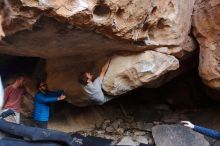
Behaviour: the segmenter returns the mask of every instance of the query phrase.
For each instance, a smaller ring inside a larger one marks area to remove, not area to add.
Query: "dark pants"
[[[47,129],[48,122],[46,121],[35,121],[37,126],[37,127]]]
[[[72,137],[66,133],[53,130],[39,128],[22,125],[17,124],[5,121],[0,119],[0,131],[17,136],[24,137],[28,138],[30,142],[36,142],[36,144],[39,142],[45,143],[48,142],[52,142],[52,144],[54,143],[61,142],[67,145],[68,146],[78,146]],[[2,143],[0,139],[0,146],[7,146],[5,145],[14,146],[10,143],[7,143],[12,140],[6,141],[6,143]],[[22,146],[34,146],[36,145],[32,145],[28,144],[29,145],[24,145]],[[23,144],[20,144],[22,143],[15,145],[18,146],[19,146]],[[56,146],[55,145],[51,145],[54,146]],[[14,143],[16,144],[15,141]],[[56,145],[57,146],[57,143]]]

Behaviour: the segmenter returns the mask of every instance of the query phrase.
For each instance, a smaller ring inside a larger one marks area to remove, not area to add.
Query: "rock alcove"
[[[141,0],[129,1],[101,0],[49,0],[45,1],[39,0],[9,0],[12,7],[12,20],[10,26],[5,26],[6,36],[0,43],[1,62],[0,60],[1,74],[6,84],[10,82],[10,76],[18,72],[23,72],[29,75],[28,90],[34,96],[36,80],[46,79],[50,89],[55,90],[60,88],[64,89],[68,98],[65,102],[55,106],[57,110],[51,122],[50,127],[56,129],[71,132],[93,127],[96,123],[101,123],[116,113],[120,113],[115,118],[126,117],[129,122],[129,116],[136,117],[140,112],[140,117],[134,120],[148,121],[141,117],[152,117],[151,123],[165,120],[154,115],[165,116],[179,108],[185,108],[190,109],[208,103],[209,105],[218,104],[219,96],[219,80],[220,76],[219,69],[219,23],[220,3],[215,0],[151,0],[147,1]],[[77,80],[80,73],[86,70],[91,70],[96,76],[102,65],[112,56],[112,61],[103,83],[103,90],[108,94],[118,98],[102,106],[92,106]],[[160,114],[161,109],[149,112],[153,109],[141,108],[141,104],[144,99],[144,105],[155,108],[159,104],[168,106],[168,113]],[[32,104],[33,99],[29,98],[23,102],[24,107]],[[27,116],[31,114],[32,105],[22,112]],[[140,105],[140,109],[136,110]]]

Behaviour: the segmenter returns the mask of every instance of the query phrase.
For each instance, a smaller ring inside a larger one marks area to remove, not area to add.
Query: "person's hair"
[[[44,81],[41,81],[37,82],[36,88],[39,89],[42,82],[43,83],[47,83]]]
[[[0,0],[0,15],[4,16],[2,17],[4,21],[3,20],[3,24],[8,25],[10,23],[11,19],[11,7],[7,0]]]
[[[14,77],[15,81],[20,79],[26,77],[26,75],[22,73],[18,73],[20,74],[16,74]]]
[[[79,83],[83,85],[87,85],[88,76],[87,78],[86,73],[87,72],[82,72],[84,73],[81,73],[78,79]]]

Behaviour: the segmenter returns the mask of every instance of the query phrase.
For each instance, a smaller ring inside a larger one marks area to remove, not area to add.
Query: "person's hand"
[[[181,122],[183,125],[192,129],[196,126],[189,121],[181,121]]]
[[[110,64],[111,60],[109,59],[102,68],[99,76],[101,81],[103,80],[106,73]]]
[[[58,100],[63,100],[67,97],[66,96],[62,94],[62,95],[58,97]]]

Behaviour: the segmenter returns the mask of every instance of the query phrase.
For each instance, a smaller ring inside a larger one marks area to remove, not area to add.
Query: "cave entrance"
[[[199,76],[197,68],[196,67],[179,76],[158,88],[152,89],[142,87],[128,93],[101,106],[96,105],[85,107],[76,107],[69,103],[64,101],[53,105],[54,111],[49,123],[49,128],[69,132],[77,132],[83,135],[89,135],[112,139],[117,142],[124,137],[128,137],[136,143],[144,142],[145,143],[154,144],[151,128],[161,124],[175,124],[182,120],[189,120],[206,125],[208,127],[213,127],[220,128],[218,124],[214,124],[220,120],[215,116],[219,114],[219,104],[206,96],[206,89]],[[5,55],[2,54],[0,64],[0,73],[4,80],[17,73],[24,73],[33,77],[45,77],[44,68],[45,60],[40,58]],[[27,115],[23,116],[22,122],[27,125],[35,126],[34,125],[31,115],[31,111]],[[29,107],[33,102],[26,100],[21,107]],[[215,122],[210,123],[210,119]],[[40,69],[43,72],[39,72]]]
[[[3,80],[4,81],[12,77],[16,74],[17,74],[21,73],[31,77],[36,74],[35,73],[35,72],[42,63],[39,62],[45,62],[44,59],[43,59],[36,57],[32,57],[14,56],[10,55],[0,54],[0,59],[1,57],[0,64],[0,73]]]
[[[25,57],[17,56],[5,55],[1,54],[0,56],[1,58],[0,62],[1,66],[0,73],[3,78],[6,78],[10,76],[11,75],[18,73],[25,73],[29,75],[31,75],[33,72],[39,60],[39,58],[31,57]]]

